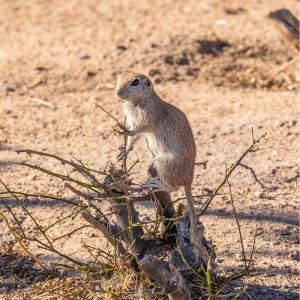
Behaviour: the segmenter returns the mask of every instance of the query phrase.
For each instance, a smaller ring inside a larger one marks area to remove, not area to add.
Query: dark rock
[[[204,188],[203,191],[205,194],[209,195],[213,195],[214,191],[208,188]]]
[[[224,11],[226,14],[231,15],[235,15],[237,14],[246,12],[246,10],[244,8],[240,7],[238,8],[225,8]]]
[[[38,66],[40,67],[36,67],[35,70],[39,72],[48,71],[48,69],[42,66]]]
[[[148,75],[152,77],[156,75],[161,75],[161,73],[159,69],[150,69],[148,73]]]
[[[118,45],[115,47],[119,50],[123,51],[127,50],[127,47],[123,45]]]
[[[6,92],[14,92],[17,90],[15,88],[11,87],[6,87]]]
[[[184,52],[183,56],[177,59],[176,62],[178,65],[189,65],[189,60]]]
[[[97,73],[92,71],[88,71],[87,73],[87,77],[91,77],[89,78],[94,77],[98,74]]]
[[[215,57],[215,56],[219,55],[219,53],[223,52],[225,47],[229,47],[231,45],[227,42],[222,40],[199,40],[195,42],[199,44],[198,52],[201,54],[207,54],[211,55]]]
[[[194,76],[195,74],[194,70],[190,69],[187,70],[187,75],[190,76]]]
[[[164,62],[166,64],[174,65],[172,64],[174,64],[174,60],[172,56],[168,55],[166,57],[165,55]]]

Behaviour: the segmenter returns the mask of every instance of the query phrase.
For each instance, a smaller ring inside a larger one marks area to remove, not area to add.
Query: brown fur
[[[149,150],[153,157],[152,165],[156,170],[160,179],[164,183],[166,191],[172,191],[177,190],[180,186],[191,185],[193,180],[194,168],[196,149],[193,134],[189,123],[184,113],[174,106],[160,99],[154,90],[151,81],[145,75],[134,73],[124,73],[119,75],[116,90],[116,94],[125,100],[125,114],[131,134],[129,137],[127,152],[129,152],[138,138],[142,135],[146,136],[147,145]],[[140,79],[140,85],[136,87],[130,86],[134,79]],[[150,83],[150,88],[144,84],[146,80]]]
[[[127,72],[119,75],[117,85],[115,91],[117,96],[125,100],[124,109],[129,128],[129,136],[126,150],[127,154],[141,135],[145,136],[148,149],[152,155],[153,159],[150,168],[151,172],[157,174],[161,182],[161,190],[168,192],[176,191],[180,186],[184,186],[191,223],[191,234],[192,240],[199,250],[201,249],[201,240],[198,234],[196,215],[191,190],[191,186],[193,181],[196,150],[193,134],[189,123],[184,113],[176,107],[171,104],[164,101],[157,95],[149,78],[145,75],[131,72]],[[137,79],[140,83],[136,86],[132,85]]]

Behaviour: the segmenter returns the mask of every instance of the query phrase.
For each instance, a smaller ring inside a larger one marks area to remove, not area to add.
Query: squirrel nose
[[[116,88],[115,91],[116,96],[117,96],[123,99],[126,99],[126,90],[121,88]]]

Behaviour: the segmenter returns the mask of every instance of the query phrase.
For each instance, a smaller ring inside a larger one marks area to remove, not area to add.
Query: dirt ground
[[[122,120],[122,102],[115,97],[113,89],[117,74],[126,70],[138,71],[150,75],[158,95],[179,107],[187,114],[194,132],[197,148],[197,161],[209,161],[206,169],[196,166],[193,194],[208,193],[218,185],[224,176],[224,162],[233,163],[250,144],[252,126],[256,137],[267,131],[261,147],[267,149],[249,155],[245,163],[254,168],[260,180],[269,188],[265,189],[255,182],[247,170],[241,169],[231,179],[236,207],[242,228],[247,255],[249,254],[256,225],[258,232],[254,264],[257,275],[244,279],[249,299],[298,299],[298,267],[299,251],[298,220],[299,198],[299,77],[297,60],[281,73],[273,76],[279,68],[297,54],[275,29],[267,16],[269,12],[285,7],[299,17],[299,1],[254,0],[234,1],[211,0],[203,1],[98,1],[94,0],[80,1],[14,1],[0,0],[0,177],[12,190],[64,194],[63,183],[14,163],[30,158],[14,153],[16,149],[27,148],[55,153],[66,158],[77,157],[95,168],[103,168],[108,160],[115,160],[122,138],[114,132],[112,119],[95,107],[95,102],[100,103],[119,119]],[[216,198],[203,218],[208,238],[217,246],[218,262],[222,270],[229,271],[242,266],[239,238],[227,191],[225,187],[221,195]],[[31,270],[32,278],[24,276],[24,258],[12,255],[13,237],[0,219],[0,299],[30,299],[30,292],[37,284],[34,280],[36,270]],[[49,200],[27,199],[25,204],[44,226],[68,213],[68,207]],[[83,259],[82,241],[101,244],[102,238],[95,232],[86,229],[79,232],[76,239],[59,244],[65,252]],[[130,155],[129,162],[139,157],[141,162],[137,168],[137,181],[144,179],[148,156],[141,141]],[[34,226],[21,213],[11,199],[8,204],[14,208],[28,232],[34,230]],[[44,166],[58,170],[63,167],[50,160],[41,161],[32,156],[32,162],[43,162]],[[139,204],[141,217],[146,217],[152,204]],[[49,262],[56,258],[39,250],[43,260]],[[11,284],[16,275],[24,284]],[[58,234],[67,230],[63,226],[51,234]],[[75,221],[68,224],[68,229],[75,228]],[[6,212],[4,204],[0,202],[1,211]],[[181,190],[174,197],[183,196]]]

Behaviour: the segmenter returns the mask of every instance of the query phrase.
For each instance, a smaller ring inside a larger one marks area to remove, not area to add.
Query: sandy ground
[[[113,94],[117,73],[126,70],[142,72],[151,76],[159,96],[179,107],[187,114],[193,129],[197,146],[197,161],[208,160],[207,169],[196,168],[193,194],[197,195],[214,189],[224,176],[224,162],[233,163],[251,142],[251,127],[257,137],[267,131],[267,135],[261,146],[267,149],[248,155],[246,163],[255,169],[259,178],[269,189],[263,189],[255,182],[248,171],[241,169],[232,178],[233,193],[244,236],[247,253],[249,254],[256,225],[258,230],[255,259],[256,275],[244,280],[252,299],[298,299],[298,267],[299,151],[299,89],[298,60],[275,78],[271,76],[283,64],[297,55],[281,37],[266,16],[269,12],[285,6],[299,16],[298,1],[253,0],[241,1],[115,1],[1,1],[0,30],[0,177],[12,190],[42,192],[64,194],[63,184],[44,175],[14,164],[26,158],[15,153],[14,149],[27,148],[58,154],[66,158],[78,157],[94,168],[103,168],[107,160],[115,160],[122,138],[114,132],[112,120],[95,107],[94,103],[99,102],[117,117],[122,119],[122,104]],[[215,200],[203,218],[208,237],[218,246],[217,255],[220,268],[229,271],[242,266],[239,240],[227,190]],[[0,219],[0,299],[23,299],[24,288],[2,283],[1,278],[13,278],[9,264],[20,258],[10,256],[11,236]],[[44,226],[68,213],[69,208],[51,201],[28,199],[25,204]],[[83,259],[81,242],[102,243],[97,233],[87,229],[78,233],[77,238],[58,245],[67,253]],[[137,180],[142,180],[148,159],[142,142],[130,155],[129,161],[140,158]],[[58,170],[63,167],[48,160],[43,160],[44,166]],[[142,218],[147,215],[151,204],[139,205]],[[35,229],[26,217],[21,222],[30,231]],[[54,259],[52,255],[41,253],[45,262]],[[67,225],[70,229],[83,220],[77,219]],[[59,234],[67,230],[62,226],[51,234]],[[7,200],[8,204],[14,207],[14,200]],[[1,202],[0,211],[7,211]],[[39,162],[34,156],[30,161]],[[183,195],[181,190],[174,197]]]

